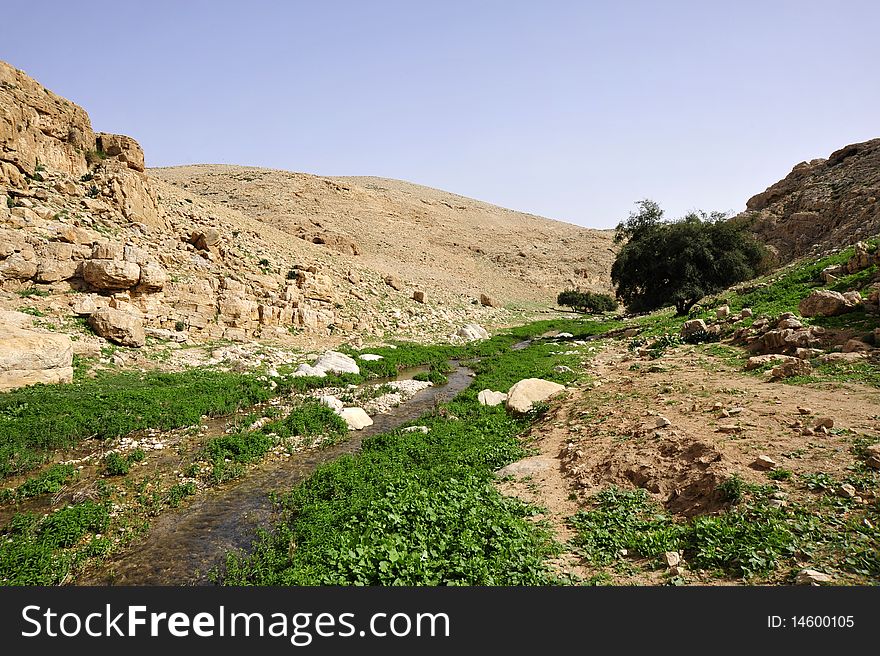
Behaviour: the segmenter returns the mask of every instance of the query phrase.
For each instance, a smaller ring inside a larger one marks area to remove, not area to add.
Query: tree
[[[560,305],[570,307],[576,311],[587,313],[595,313],[611,311],[617,308],[617,304],[612,296],[606,294],[587,292],[582,292],[575,290],[565,290],[557,296],[557,304]]]
[[[617,289],[617,297],[632,311],[647,311],[674,304],[679,315],[685,314],[701,298],[761,273],[766,263],[766,249],[747,232],[745,227],[732,224],[723,213],[692,212],[677,221],[665,222],[659,205],[647,199],[636,203],[639,209],[618,225],[615,234],[615,243],[624,243],[612,267],[611,278]]]

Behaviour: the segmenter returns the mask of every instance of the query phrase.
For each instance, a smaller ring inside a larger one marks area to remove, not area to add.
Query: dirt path
[[[665,509],[681,517],[714,512],[725,505],[716,487],[735,474],[750,483],[777,483],[786,498],[794,502],[815,493],[799,483],[805,475],[823,475],[840,482],[852,471],[854,441],[866,438],[876,442],[880,433],[880,390],[855,384],[794,385],[774,382],[736,370],[703,346],[679,346],[657,360],[642,359],[627,351],[624,342],[611,340],[585,368],[595,382],[573,390],[564,400],[555,403],[545,419],[533,428],[529,437],[540,454],[513,466],[523,469],[516,480],[501,482],[502,491],[549,509],[545,517],[563,544],[572,537],[565,520],[587,504],[588,497],[610,485],[645,488]],[[768,471],[755,464],[758,456],[769,456],[781,470],[792,472],[787,480],[769,480]],[[569,552],[557,564],[561,570],[588,577],[591,571]],[[657,581],[650,572],[633,578],[621,577],[620,583],[648,583]],[[813,430],[826,417],[834,422],[830,431]],[[529,473],[527,464],[542,463]]]

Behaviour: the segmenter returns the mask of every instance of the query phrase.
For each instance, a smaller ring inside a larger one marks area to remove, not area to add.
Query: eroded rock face
[[[95,147],[95,137],[88,115],[83,108],[53,93],[25,74],[0,60],[0,184],[5,183],[20,187],[24,182],[22,174],[34,175],[38,165],[78,176],[84,174],[88,168],[84,154]]]
[[[880,139],[849,145],[833,153],[826,159],[816,159],[796,165],[787,177],[747,201],[747,210],[735,219],[753,221],[753,230],[761,241],[774,247],[783,263],[807,253],[816,245],[825,248],[839,247],[872,236],[880,231],[880,203],[875,201],[880,195]]]
[[[98,259],[85,262],[82,269],[82,274],[85,281],[97,290],[119,290],[128,289],[138,284],[141,278],[141,267],[134,263],[120,260]]]
[[[7,324],[0,333],[0,392],[40,383],[51,384],[71,382],[73,377],[72,361],[73,355],[73,344],[66,335],[43,333]],[[4,317],[0,317],[0,322],[4,321]]]
[[[97,310],[88,317],[89,324],[98,335],[113,342],[123,346],[138,348],[145,344],[145,333],[142,319],[131,313],[109,307],[105,307]]]
[[[99,150],[103,151],[107,156],[115,158],[123,162],[130,168],[143,173],[145,169],[144,155],[143,151],[138,143],[133,138],[123,135],[100,133],[96,137],[96,144]]]
[[[526,413],[533,409],[535,403],[543,402],[566,389],[563,385],[542,379],[532,378],[519,381],[510,388],[506,404],[508,410],[518,413]]]

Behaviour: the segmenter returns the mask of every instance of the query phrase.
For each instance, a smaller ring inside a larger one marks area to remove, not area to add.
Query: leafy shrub
[[[564,290],[558,294],[557,301],[558,305],[570,307],[578,312],[589,313],[599,313],[612,311],[617,308],[617,304],[613,297],[607,294],[588,292],[582,292],[575,290]]]

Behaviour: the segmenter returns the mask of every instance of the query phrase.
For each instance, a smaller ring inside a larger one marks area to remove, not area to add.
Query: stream
[[[454,370],[450,373],[446,384],[427,388],[389,412],[372,416],[374,424],[361,431],[350,431],[348,439],[338,444],[304,451],[284,460],[262,462],[239,480],[206,491],[186,507],[163,514],[152,522],[146,534],[118,554],[107,559],[99,568],[76,582],[81,585],[209,585],[208,575],[211,569],[223,563],[227,552],[233,550],[248,550],[255,538],[258,528],[269,526],[277,511],[269,493],[288,490],[305,479],[320,465],[359,451],[364,438],[392,430],[429,412],[438,400],[452,398],[470,385],[473,379],[471,370],[453,361]],[[398,380],[411,378],[417,370],[400,373]]]

